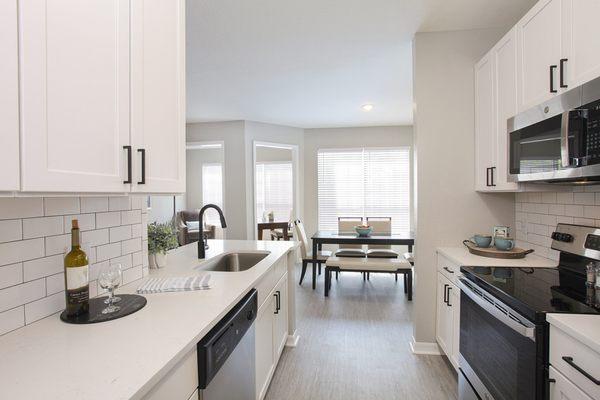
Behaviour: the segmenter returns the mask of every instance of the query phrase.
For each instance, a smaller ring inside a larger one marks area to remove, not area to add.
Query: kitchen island
[[[0,398],[13,399],[39,398],[64,400],[69,399],[103,400],[108,399],[142,399],[188,355],[195,351],[197,342],[252,288],[257,287],[259,292],[259,306],[267,294],[260,288],[268,288],[268,282],[275,280],[276,268],[285,278],[289,273],[287,311],[287,343],[294,346],[298,339],[295,333],[295,309],[293,275],[297,242],[257,241],[210,240],[205,260],[197,260],[197,244],[193,243],[182,247],[169,254],[167,268],[152,270],[149,276],[120,288],[117,293],[133,293],[148,278],[173,276],[182,277],[207,273],[194,268],[222,254],[232,252],[269,252],[267,256],[253,267],[241,272],[223,272],[211,271],[210,290],[153,294],[145,295],[149,303],[139,312],[117,320],[92,325],[74,325],[63,323],[56,314],[0,337]]]

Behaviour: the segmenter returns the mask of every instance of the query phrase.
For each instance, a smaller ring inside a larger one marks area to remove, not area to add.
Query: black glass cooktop
[[[571,313],[600,314],[600,290],[586,285],[585,265],[580,258],[576,260],[565,257],[558,268],[511,268],[489,267],[460,267],[465,276],[532,321],[544,321],[546,313]]]

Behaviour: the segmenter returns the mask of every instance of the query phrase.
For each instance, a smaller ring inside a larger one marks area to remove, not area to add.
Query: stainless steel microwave
[[[600,184],[600,78],[565,92],[542,104],[518,115],[508,120],[508,152],[509,180],[515,182],[539,182],[573,184]]]

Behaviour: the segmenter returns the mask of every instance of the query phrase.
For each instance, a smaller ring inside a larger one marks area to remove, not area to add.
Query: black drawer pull
[[[563,356],[562,359],[572,367],[591,381],[595,384],[600,386],[600,381],[596,379],[584,370],[574,362],[573,357],[567,356]]]
[[[565,63],[569,60],[565,58],[564,58],[560,60],[560,87],[563,88],[568,88],[568,85],[565,84],[565,73],[564,68],[565,70]]]
[[[444,268],[443,266],[443,269],[451,274],[454,274],[454,271],[445,266]]]
[[[140,153],[141,157],[141,180],[136,183],[141,184],[145,184],[146,182],[146,175],[145,164],[146,166],[145,157],[145,149],[138,149],[137,151]]]
[[[554,86],[554,71],[556,70],[557,66],[555,65],[551,65],[550,68],[550,93],[557,93],[557,91]]]
[[[445,304],[448,304],[447,293],[448,293],[447,289],[449,285],[448,284],[444,284],[444,298],[443,300]]]
[[[452,304],[450,304],[450,290],[453,288],[450,286],[448,286],[447,293],[447,306],[452,307]]]
[[[125,145],[127,146],[123,146],[123,149],[127,151],[127,180],[123,181],[124,184],[131,184],[132,182],[132,147],[129,145]]]

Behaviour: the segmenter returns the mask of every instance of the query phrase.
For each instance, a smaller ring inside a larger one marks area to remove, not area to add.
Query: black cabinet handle
[[[554,87],[554,71],[556,70],[557,66],[558,65],[551,65],[550,68],[550,93],[557,93],[557,91]]]
[[[452,274],[454,274],[454,271],[445,266],[446,267],[443,267],[444,270]]]
[[[560,60],[560,87],[563,88],[568,88],[568,85],[565,84],[565,63],[569,60],[566,58],[564,58]]]
[[[486,186],[489,187],[490,187],[490,168],[486,168]]]
[[[495,167],[491,167],[490,170],[491,180],[490,178],[491,182],[490,186],[495,187],[496,185],[494,181],[494,170],[497,168]]]
[[[450,304],[450,290],[453,288],[450,286],[448,286],[447,293],[447,306],[452,307],[452,304]]]
[[[138,184],[145,184],[146,173],[145,168],[145,149],[138,149],[137,151],[140,153],[141,157],[141,180],[136,183]]]
[[[124,184],[131,184],[132,182],[132,148],[130,145],[126,145],[122,147],[124,148],[123,149],[127,151],[127,180],[123,181]]]
[[[443,300],[445,304],[448,304],[447,293],[447,289],[449,286],[448,284],[444,284],[444,300]]]
[[[562,359],[572,367],[591,381],[596,385],[600,385],[600,380],[596,379],[584,370],[574,362],[573,357],[567,356],[563,356]]]
[[[276,302],[276,309],[274,313],[275,314],[279,314],[280,309],[280,291],[276,291],[273,295],[274,295]]]

